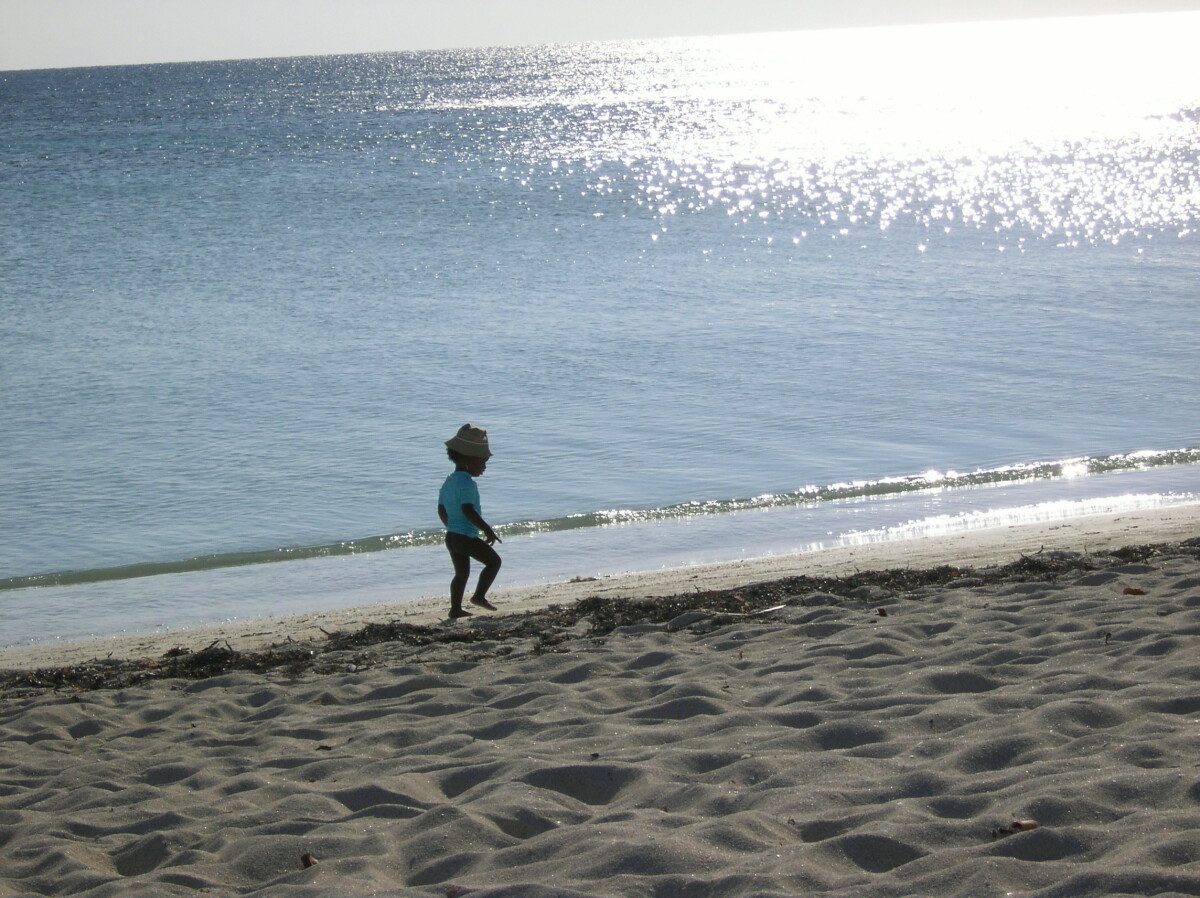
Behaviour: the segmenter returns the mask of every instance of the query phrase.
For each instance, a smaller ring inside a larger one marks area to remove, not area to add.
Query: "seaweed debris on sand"
[[[867,605],[884,596],[918,600],[923,589],[1051,580],[1062,576],[1173,556],[1200,557],[1200,536],[1175,543],[1136,545],[1099,553],[1058,551],[1038,552],[1003,565],[979,569],[946,565],[925,569],[903,568],[859,572],[841,577],[797,576],[734,588],[638,599],[589,597],[573,603],[483,620],[471,626],[419,625],[400,622],[371,623],[351,632],[330,632],[321,641],[276,643],[262,650],[240,651],[218,640],[198,652],[176,646],[159,657],[132,659],[95,658],[80,664],[24,670],[0,670],[0,696],[47,689],[87,690],[120,688],[150,680],[207,678],[235,671],[265,672],[279,670],[288,675],[341,671],[368,666],[378,660],[369,649],[388,644],[391,659],[410,658],[424,648],[452,644],[487,644],[485,653],[508,654],[505,643],[531,639],[530,652],[558,651],[568,640],[582,636],[601,637],[622,626],[669,623],[688,612],[697,612],[696,622],[722,615],[747,615],[787,605],[858,603]]]

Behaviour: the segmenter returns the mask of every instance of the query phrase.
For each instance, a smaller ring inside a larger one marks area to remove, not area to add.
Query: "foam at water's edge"
[[[1060,500],[1020,506],[927,517],[895,526],[850,532],[839,537],[833,545],[855,545],[945,536],[973,531],[1052,522],[1093,515],[1109,515],[1188,505],[1200,504],[1200,497],[1190,494],[1167,496],[1156,494],[1127,494],[1118,496],[1078,500]]]

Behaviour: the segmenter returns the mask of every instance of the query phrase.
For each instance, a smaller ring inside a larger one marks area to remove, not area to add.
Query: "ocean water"
[[[0,73],[0,642],[108,633],[431,593],[445,577],[434,497],[449,467],[441,444],[465,420],[488,427],[496,456],[481,484],[485,516],[507,537],[500,585],[792,550],[954,514],[964,527],[1200,500],[1200,85],[1190,67],[1200,13],[454,51]]]

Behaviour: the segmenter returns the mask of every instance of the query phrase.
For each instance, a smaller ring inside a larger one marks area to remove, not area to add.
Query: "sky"
[[[1200,9],[1200,0],[0,0],[0,70],[390,51],[806,29],[1185,10]]]

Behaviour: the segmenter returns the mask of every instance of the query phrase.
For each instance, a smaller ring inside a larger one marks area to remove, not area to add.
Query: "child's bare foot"
[[[486,598],[471,598],[471,603],[479,607],[492,611],[497,610],[495,606],[489,602]]]
[[[449,619],[456,619],[471,616],[471,612],[461,608],[451,608],[449,615]]]

